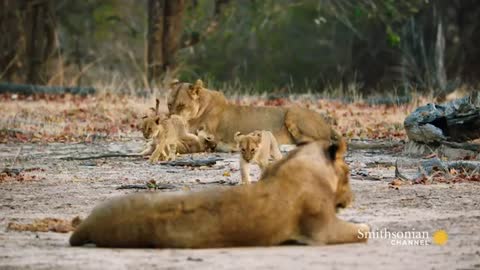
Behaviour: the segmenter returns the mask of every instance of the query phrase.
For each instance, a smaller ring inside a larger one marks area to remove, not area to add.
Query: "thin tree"
[[[148,25],[147,48],[148,80],[151,82],[159,81],[165,73],[174,69],[176,65],[175,57],[176,53],[180,47],[180,42],[183,31],[183,26],[182,21],[185,4],[185,0],[148,0]]]

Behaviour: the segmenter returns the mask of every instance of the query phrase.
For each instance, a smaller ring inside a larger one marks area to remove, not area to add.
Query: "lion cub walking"
[[[241,152],[240,165],[242,184],[249,184],[251,181],[249,173],[250,171],[250,163],[254,163],[258,164],[262,172],[263,172],[269,163],[269,159],[272,158],[276,161],[282,158],[282,155],[279,149],[278,144],[272,132],[268,131],[257,131],[259,130],[243,135],[239,132],[236,133],[234,138],[237,143],[238,148]]]

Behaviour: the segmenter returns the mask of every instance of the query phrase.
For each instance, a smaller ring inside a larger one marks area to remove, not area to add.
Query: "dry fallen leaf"
[[[74,231],[76,227],[81,223],[81,219],[77,216],[70,221],[56,218],[49,218],[37,219],[32,222],[34,223],[27,224],[23,224],[14,222],[10,222],[7,227],[8,230],[22,231],[41,232],[47,232],[49,231],[61,233],[66,233],[72,231]]]
[[[399,179],[394,179],[393,181],[389,183],[389,185],[394,186],[400,186],[405,184],[404,181],[403,181]]]

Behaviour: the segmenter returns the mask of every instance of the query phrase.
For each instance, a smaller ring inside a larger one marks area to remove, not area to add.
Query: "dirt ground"
[[[96,204],[112,196],[140,191],[132,190],[116,190],[119,186],[127,184],[143,184],[152,178],[167,189],[149,192],[166,192],[234,185],[239,181],[238,154],[197,154],[194,158],[216,157],[224,159],[209,167],[193,168],[162,165],[151,165],[144,159],[131,157],[82,160],[62,160],[61,157],[80,157],[112,152],[135,152],[140,150],[143,144],[139,138],[125,142],[100,143],[0,144],[0,167],[26,168],[23,181],[12,180],[0,182],[0,269],[217,269],[316,269],[320,268],[337,269],[357,268],[372,269],[391,269],[419,268],[434,269],[480,269],[480,183],[409,185],[392,188],[387,184],[393,180],[395,160],[400,159],[405,165],[405,172],[409,173],[418,160],[405,157],[398,149],[358,150],[349,152],[347,160],[352,169],[352,185],[356,198],[353,207],[342,211],[339,215],[348,220],[370,223],[376,231],[403,232],[407,231],[428,232],[427,246],[392,244],[392,239],[370,239],[368,243],[318,247],[296,246],[194,250],[163,250],[103,249],[91,247],[72,248],[68,244],[69,233],[41,232],[19,232],[6,229],[9,222],[29,223],[38,218],[55,217],[69,220],[78,215],[85,217]],[[448,234],[448,242],[444,245],[432,244],[432,233],[443,228]],[[258,178],[259,170],[255,168],[252,172]]]

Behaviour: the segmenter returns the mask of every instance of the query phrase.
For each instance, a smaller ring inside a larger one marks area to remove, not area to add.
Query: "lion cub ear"
[[[238,131],[238,132],[235,133],[234,138],[235,142],[239,143],[238,142],[242,139],[240,138],[244,135],[241,135],[241,132]]]
[[[255,133],[254,131],[253,138],[256,143],[260,143],[262,138],[262,134],[261,131],[256,131]]]
[[[155,116],[155,119],[154,120],[157,125],[160,123],[161,117],[159,116]]]

